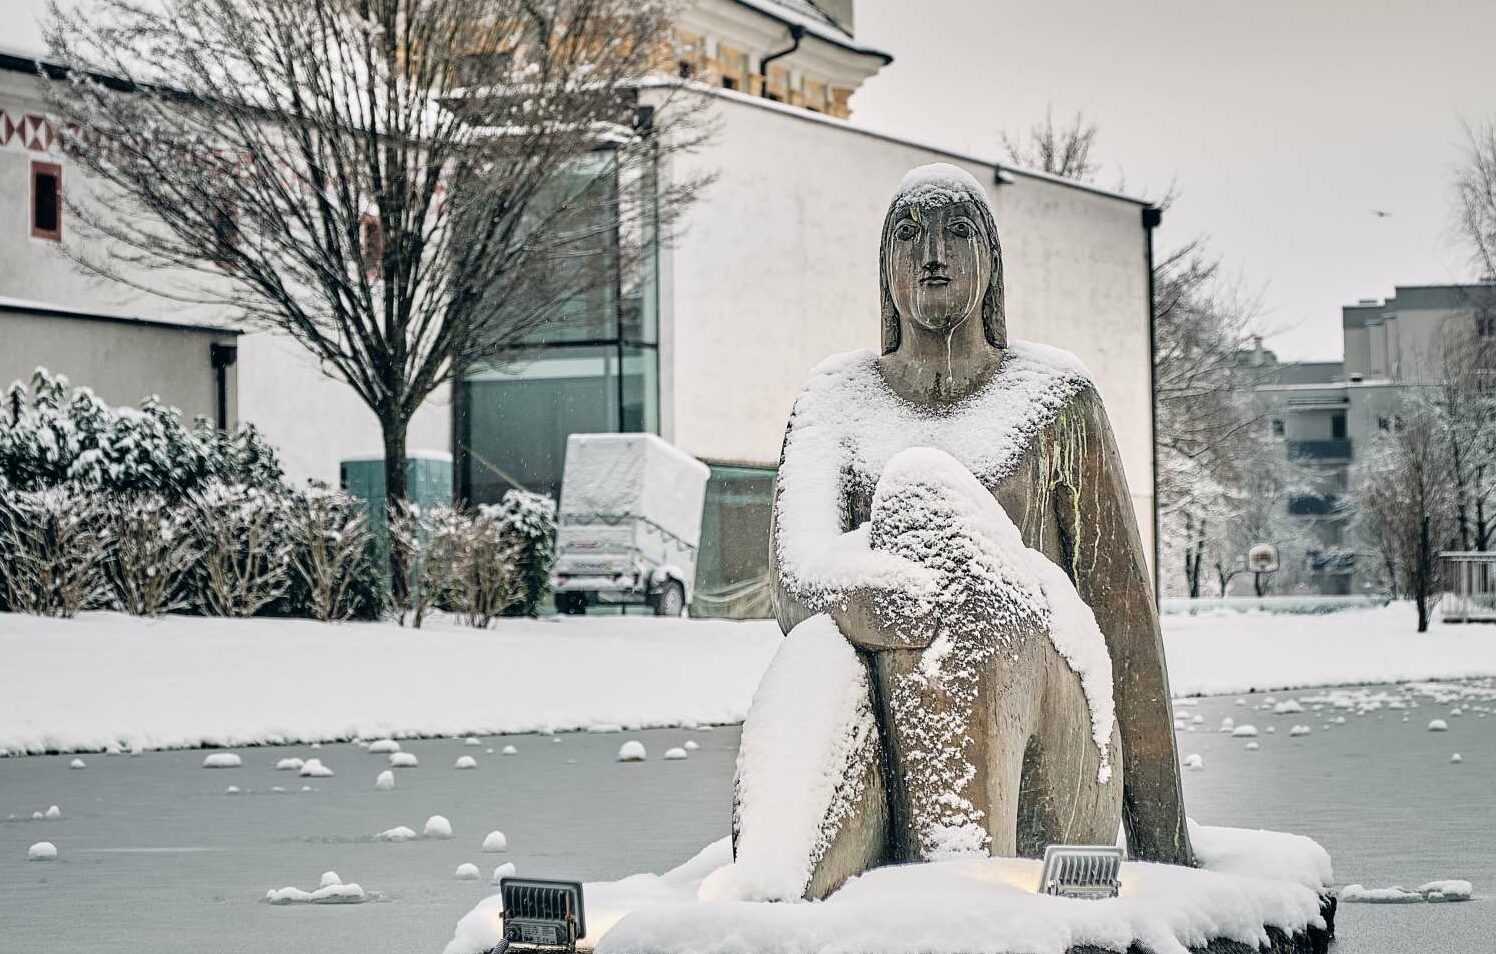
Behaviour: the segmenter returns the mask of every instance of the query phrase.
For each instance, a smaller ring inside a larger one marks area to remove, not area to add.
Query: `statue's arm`
[[[1066,565],[1080,596],[1092,608],[1112,659],[1115,703],[1122,744],[1124,788],[1124,818],[1131,855],[1145,861],[1179,864],[1193,863],[1183,803],[1164,650],[1152,589],[1127,483],[1114,436],[1099,395],[1089,387],[1076,397],[1073,414],[1062,416],[1060,440],[1080,441],[1083,447],[1074,474],[1067,475],[1055,500]],[[1078,428],[1080,433],[1062,433],[1067,428]]]
[[[805,481],[808,486],[786,487],[785,482],[777,477],[775,483],[770,536],[770,579],[772,603],[776,620],[785,634],[817,612],[827,612],[833,617],[843,635],[860,648],[871,650],[922,648],[935,639],[934,621],[926,619],[891,622],[882,608],[881,593],[869,587],[854,587],[838,593],[825,605],[816,610],[787,582],[793,575],[784,572],[784,494],[789,493],[810,493],[811,500],[798,500],[794,511],[810,519],[825,521],[822,537],[841,536],[844,542],[856,528],[852,527],[852,510],[843,481],[839,474],[836,480]],[[780,456],[780,475],[785,474],[787,457],[794,453],[789,438],[795,426],[793,413]],[[836,559],[832,552],[798,555],[800,559]]]

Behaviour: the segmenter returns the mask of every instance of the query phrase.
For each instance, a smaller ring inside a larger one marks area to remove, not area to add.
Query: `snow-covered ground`
[[[1415,632],[1416,613],[1410,603],[1395,603],[1388,606],[1318,615],[1292,615],[1214,610],[1198,615],[1169,615],[1163,621],[1170,680],[1174,695],[1217,694],[1335,685],[1385,683],[1496,675],[1496,627],[1483,625],[1446,625],[1435,622],[1425,634]]]
[[[619,726],[627,728],[738,722],[781,639],[773,622],[690,621],[635,617],[504,620],[488,631],[434,621],[419,631],[390,624],[328,624],[295,620],[233,620],[178,617],[144,620],[116,614],[90,613],[69,621],[0,613],[0,748],[18,752],[217,746],[338,739],[511,733]]]
[[[478,734],[615,727],[633,728],[740,721],[781,639],[775,623],[665,620],[648,617],[576,617],[544,621],[506,620],[483,632],[436,621],[419,631],[386,624],[327,625],[308,621],[258,619],[245,621],[183,617],[144,620],[113,614],[87,614],[70,621],[0,614],[0,748],[19,752],[246,745],[265,742]],[[1383,608],[1307,616],[1218,611],[1163,619],[1172,687],[1176,695],[1227,693],[1314,686],[1496,675],[1496,628],[1435,625],[1427,635],[1414,632],[1412,607],[1396,604]]]

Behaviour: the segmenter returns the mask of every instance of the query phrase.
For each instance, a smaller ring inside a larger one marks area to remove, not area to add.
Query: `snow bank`
[[[1331,877],[1328,855],[1311,840],[1292,835],[1191,825],[1191,836],[1204,867],[1197,869],[1128,862],[1122,867],[1120,899],[1102,903],[1037,895],[1041,864],[1038,860],[977,858],[879,868],[853,880],[825,901],[813,904],[706,900],[702,884],[731,859],[727,838],[710,846],[686,864],[663,875],[639,874],[619,881],[587,884],[588,941],[601,954],[646,950],[659,953],[722,954],[745,951],[785,954],[832,950],[891,954],[958,951],[967,954],[1060,954],[1079,944],[1120,951],[1134,945],[1162,954],[1181,954],[1221,937],[1255,948],[1267,941],[1264,925],[1292,932],[1320,924],[1319,895]],[[479,903],[459,923],[443,954],[477,954],[497,943],[502,901],[497,894]]]
[[[1393,683],[1432,679],[1496,676],[1496,644],[1485,627],[1433,623],[1425,635],[1415,632],[1416,615],[1411,603],[1401,602],[1373,609],[1359,609],[1312,617],[1263,613],[1207,612],[1196,615],[1170,615],[1162,619],[1172,693],[1177,694],[1222,694],[1338,685]]]
[[[753,690],[782,638],[775,623],[632,618],[503,619],[485,631],[434,619],[419,631],[384,623],[328,625],[312,621],[269,619],[236,620],[170,616],[150,620],[109,613],[85,613],[70,621],[0,613],[0,747],[16,752],[217,747],[339,739],[471,735],[581,729],[610,724],[635,729],[694,723],[735,723],[744,718]],[[552,679],[515,680],[494,692],[494,672],[564,673],[567,691],[556,693]],[[56,682],[34,678],[41,671],[67,681],[69,692],[56,692]]]

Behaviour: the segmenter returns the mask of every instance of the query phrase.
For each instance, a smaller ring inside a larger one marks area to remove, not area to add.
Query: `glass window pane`
[[[692,610],[693,617],[763,618],[771,615],[769,540],[775,471],[770,469],[713,466],[707,488]]]

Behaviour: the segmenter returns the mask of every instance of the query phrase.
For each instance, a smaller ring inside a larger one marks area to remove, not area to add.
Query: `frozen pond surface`
[[[317,952],[321,954],[437,954],[460,915],[488,892],[493,867],[512,860],[523,875],[601,879],[670,867],[727,832],[736,729],[682,730],[483,739],[479,748],[454,740],[405,741],[421,767],[395,770],[396,790],[376,792],[373,781],[388,761],[351,744],[239,749],[240,768],[202,769],[204,751],[161,752],[136,756],[84,755],[86,770],[69,770],[70,755],[0,760],[0,949],[9,954],[50,954],[106,950],[128,954]],[[1489,952],[1496,929],[1496,790],[1496,715],[1482,719],[1474,706],[1496,708],[1496,699],[1437,702],[1425,694],[1413,710],[1312,709],[1323,690],[1276,694],[1276,700],[1303,699],[1306,712],[1276,715],[1261,709],[1262,695],[1201,700],[1176,714],[1203,721],[1179,735],[1181,755],[1201,754],[1205,769],[1184,773],[1191,816],[1204,823],[1285,829],[1311,835],[1330,848],[1339,882],[1377,887],[1459,877],[1473,882],[1479,900],[1463,904],[1342,907],[1338,953]],[[270,906],[261,900],[268,889],[291,885],[311,890],[329,868],[384,899],[355,906]],[[374,833],[402,824],[418,831],[433,813],[451,819],[455,838],[394,844],[373,840]],[[337,776],[312,780],[272,768],[278,757],[319,757]],[[627,737],[643,740],[651,757],[643,764],[618,764],[613,758]],[[26,862],[26,847],[44,839],[59,845],[57,862]],[[1217,729],[1225,716],[1260,729],[1256,739],[1233,738]],[[663,761],[664,750],[692,738],[702,746],[685,761]],[[504,830],[509,852],[480,853],[483,835]],[[463,861],[479,865],[482,881],[457,881],[452,872]],[[32,822],[30,814],[56,803],[63,819]],[[453,770],[462,754],[478,760],[474,771]],[[1428,732],[1432,718],[1446,719],[1449,732]],[[1311,725],[1310,736],[1289,738],[1294,724]],[[516,745],[519,755],[499,755],[504,744]]]

